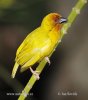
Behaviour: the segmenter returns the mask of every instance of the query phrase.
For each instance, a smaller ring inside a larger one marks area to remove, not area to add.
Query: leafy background
[[[88,78],[87,80],[88,72],[88,22],[88,4],[87,4],[82,11],[73,24],[69,30],[67,35],[63,38],[62,42],[61,42],[51,58],[51,64],[49,67],[48,63],[45,68],[40,77],[41,77],[39,81],[37,81],[27,99],[31,98],[31,100],[59,100],[57,99],[64,100],[88,100],[88,94],[87,96],[88,90]],[[28,81],[31,75],[30,71],[29,70],[23,73],[20,73],[20,69],[19,69],[15,78],[16,79],[11,79],[11,72],[14,64],[15,54],[18,47],[23,40],[27,35],[29,33],[40,25],[41,22],[43,17],[49,13],[53,12],[57,12],[61,14],[65,17],[68,17],[69,13],[71,12],[72,8],[76,3],[79,0],[63,0],[65,1],[57,0],[7,0],[0,0],[0,100],[9,100],[11,99],[15,100],[19,97],[15,95],[7,96],[7,93],[19,93],[21,92]],[[66,92],[68,91],[72,93],[73,92],[77,92],[78,96],[66,96],[58,95],[58,93]]]

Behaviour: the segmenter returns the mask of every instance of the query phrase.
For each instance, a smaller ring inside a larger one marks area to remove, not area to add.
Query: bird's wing
[[[22,72],[28,69],[29,67],[33,65],[37,62],[41,60],[46,54],[47,56],[50,50],[51,43],[48,39],[47,42],[48,43],[43,43],[43,45],[39,45],[37,44],[36,48],[32,48],[34,49],[27,53],[29,54],[25,55],[24,56],[24,57],[20,59],[21,62],[25,62],[21,68],[21,72]],[[40,42],[41,44],[41,41]],[[37,41],[37,43],[38,43],[38,42]]]
[[[25,71],[26,70],[32,65],[36,63],[40,58],[40,52],[38,52],[32,57],[30,57],[32,58],[28,60],[21,68],[21,72]]]
[[[26,37],[17,50],[16,55],[15,61],[17,61],[17,59],[18,59],[26,54],[26,52],[30,51],[31,48],[32,50],[32,45],[30,45],[34,43],[32,43],[33,41],[34,32],[35,33],[38,31],[35,31],[40,29],[38,27],[37,29],[32,32]]]
[[[26,45],[24,47],[17,56],[16,59],[17,62],[21,65],[25,64],[26,62],[36,55],[42,55],[41,56],[45,55],[45,52],[47,55],[47,51],[48,52],[50,48],[49,48],[51,44],[51,41],[47,39],[48,40],[43,41],[45,40],[41,39],[36,40],[36,39],[31,43],[29,43]],[[37,54],[37,53],[38,53],[39,54]]]
[[[49,40],[48,36],[47,36],[42,33],[38,34],[38,32],[34,34],[32,33],[33,34],[29,36],[28,34],[29,37],[26,38],[18,49],[17,52],[16,57],[15,61],[16,59],[16,63],[17,61],[19,65],[25,65],[25,67],[30,66],[34,64],[39,60],[41,60],[39,59],[45,55],[45,52],[47,54],[50,48],[51,42],[51,40]],[[28,60],[30,63],[31,64],[28,63],[27,65]]]

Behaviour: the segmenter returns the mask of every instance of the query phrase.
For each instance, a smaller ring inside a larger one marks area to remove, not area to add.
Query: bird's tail
[[[16,61],[14,67],[12,71],[12,76],[11,74],[12,78],[14,78],[18,68],[19,65]]]

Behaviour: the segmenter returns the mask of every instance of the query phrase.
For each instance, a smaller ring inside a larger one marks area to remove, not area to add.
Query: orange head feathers
[[[61,28],[63,22],[64,22],[68,21],[59,14],[57,13],[51,13],[46,16],[44,18],[41,24],[41,26],[47,30],[47,29],[50,30],[54,27],[55,27],[55,26],[57,23],[60,28]]]

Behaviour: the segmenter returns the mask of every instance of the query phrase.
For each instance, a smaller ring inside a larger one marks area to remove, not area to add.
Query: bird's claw
[[[32,73],[36,78],[38,81],[40,79],[39,74],[40,71],[34,71],[30,66],[30,70]]]
[[[51,63],[49,59],[49,57],[45,57],[45,59],[49,64],[50,66]]]

